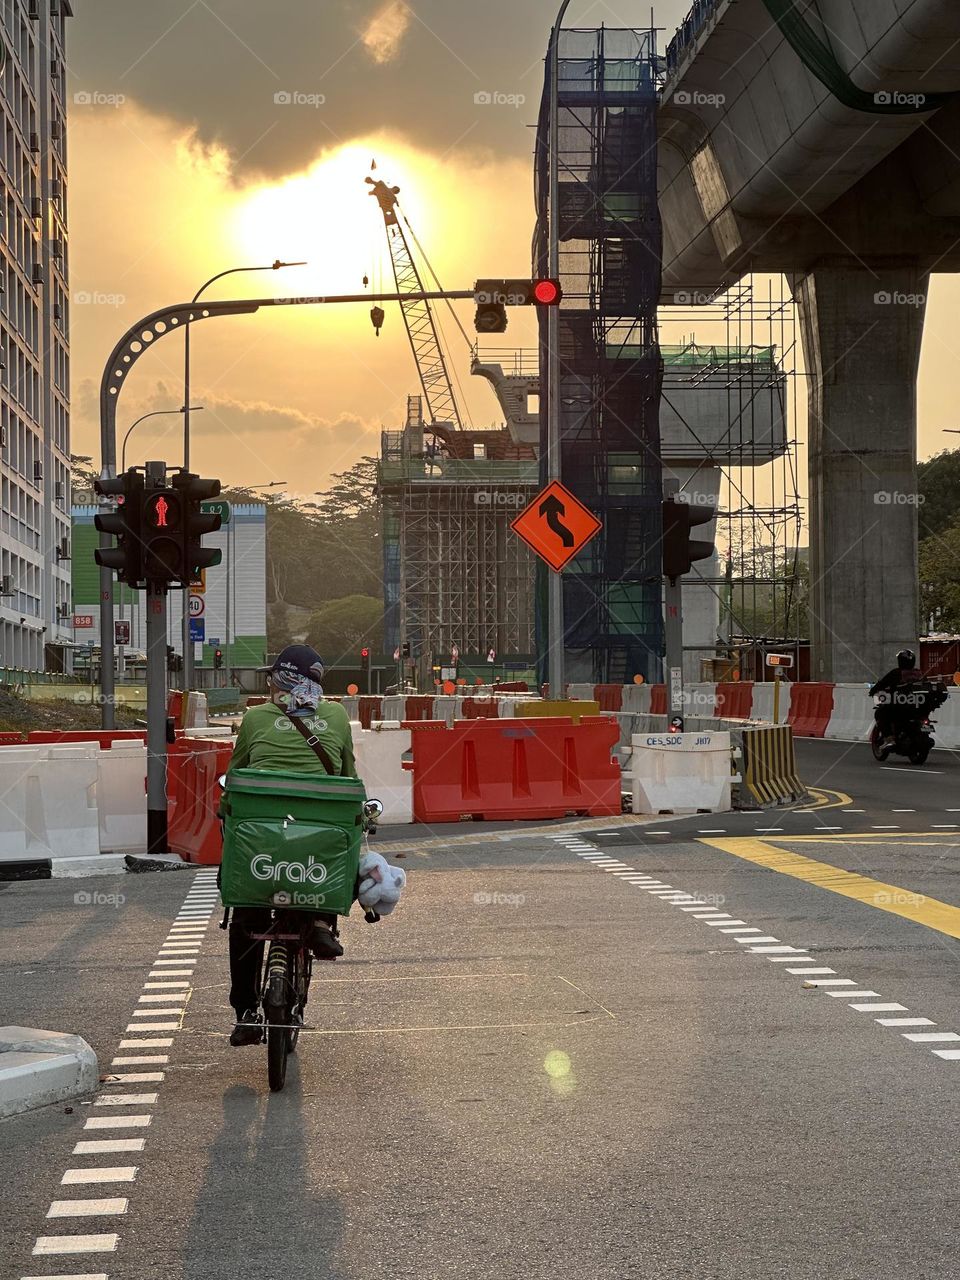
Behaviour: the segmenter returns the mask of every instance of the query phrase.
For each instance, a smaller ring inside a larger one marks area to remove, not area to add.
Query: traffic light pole
[[[683,690],[683,626],[682,603],[682,577],[671,578],[665,577],[664,582],[665,678],[670,719],[683,714],[684,699]],[[674,498],[679,491],[679,481],[669,477],[663,481],[664,499]]]
[[[146,590],[147,722],[147,854],[160,854],[168,852],[167,810],[167,740],[166,682],[167,656],[167,589],[165,585],[149,583]],[[161,462],[153,462],[146,465],[147,489],[163,487],[166,481],[166,465]]]

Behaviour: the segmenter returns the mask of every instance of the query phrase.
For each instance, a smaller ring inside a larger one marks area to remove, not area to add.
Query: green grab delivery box
[[[221,810],[224,821],[224,842],[221,875],[221,895],[224,906],[277,907],[348,914],[355,894],[362,837],[362,807],[366,798],[363,783],[358,779],[318,774],[239,769],[228,774]]]

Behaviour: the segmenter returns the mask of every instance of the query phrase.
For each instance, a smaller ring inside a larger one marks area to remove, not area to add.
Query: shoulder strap
[[[301,735],[314,752],[327,773],[332,776],[338,776],[338,772],[334,767],[330,757],[320,742],[319,737],[311,733],[302,718],[292,715],[287,711],[288,717]]]

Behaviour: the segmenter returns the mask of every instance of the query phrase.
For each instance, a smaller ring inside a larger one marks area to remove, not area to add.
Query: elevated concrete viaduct
[[[860,681],[889,666],[896,649],[915,646],[917,633],[916,382],[929,275],[960,270],[960,3],[943,0],[701,0],[668,52],[669,72],[660,115],[660,191],[664,230],[664,293],[672,303],[681,293],[704,303],[749,271],[786,273],[798,304],[809,385],[809,513],[812,581],[811,634],[815,678]]]

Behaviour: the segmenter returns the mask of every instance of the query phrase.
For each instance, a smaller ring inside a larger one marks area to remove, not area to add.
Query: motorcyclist
[[[289,717],[296,714],[319,741],[323,752],[340,776],[357,777],[349,717],[341,704],[324,701],[321,684],[324,668],[320,655],[310,645],[287,645],[270,667],[260,669],[268,673],[271,701],[248,708],[243,717],[228,772],[243,768],[323,774],[327,772],[317,753]],[[229,1042],[236,1047],[261,1042],[262,1026],[258,1010],[264,943],[250,936],[268,932],[271,921],[270,908],[232,908],[229,939],[231,983],[230,1000],[238,1018]],[[332,959],[344,953],[337,935],[337,914],[322,912],[315,915],[309,934],[311,950],[320,959]]]
[[[896,716],[915,704],[906,688],[923,679],[922,673],[916,666],[916,655],[911,649],[904,649],[897,653],[897,666],[880,678],[869,690],[869,695],[879,699],[875,712],[875,721],[883,737],[883,745],[894,744],[896,740]]]

